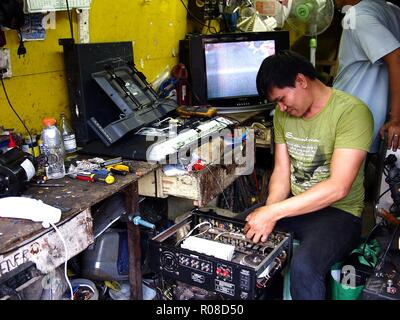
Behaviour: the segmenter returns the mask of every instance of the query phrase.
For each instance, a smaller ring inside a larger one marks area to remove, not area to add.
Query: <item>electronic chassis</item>
[[[156,272],[160,272],[163,276],[218,293],[226,298],[237,299],[257,299],[268,285],[271,279],[281,271],[290,259],[292,244],[292,234],[277,231],[271,232],[266,242],[254,243],[245,238],[243,231],[244,221],[221,216],[212,211],[204,212],[198,209],[193,209],[184,220],[174,225],[156,236],[149,241],[149,267]],[[218,257],[218,251],[224,255],[231,250],[231,254],[227,254],[228,258]],[[196,248],[195,242],[201,242]]]

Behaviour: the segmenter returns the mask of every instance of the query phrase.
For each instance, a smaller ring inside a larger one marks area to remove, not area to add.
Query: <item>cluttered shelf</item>
[[[129,161],[129,165],[133,168],[132,174],[118,177],[113,184],[97,183],[89,183],[73,179],[66,177],[55,181],[58,187],[48,187],[44,184],[31,185],[23,194],[24,197],[29,197],[43,201],[43,203],[60,208],[62,212],[62,217],[59,224],[62,224],[86,209],[114,194],[157,168],[157,165],[138,161]],[[14,249],[28,240],[39,236],[47,231],[40,223],[27,220],[8,218],[0,218],[0,233],[1,237],[0,248],[0,253],[4,253]]]

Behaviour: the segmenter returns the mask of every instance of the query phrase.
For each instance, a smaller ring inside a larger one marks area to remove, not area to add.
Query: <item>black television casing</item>
[[[71,121],[75,133],[78,146],[85,146],[88,142],[99,139],[98,137],[88,124],[88,120],[95,115],[98,122],[104,126],[108,124],[113,120],[118,119],[120,112],[113,102],[104,94],[92,77],[92,74],[104,70],[105,64],[115,68],[134,62],[132,42],[127,41],[121,42],[112,42],[80,44],[74,43],[72,39],[60,39],[59,43],[63,46],[64,58],[66,73],[70,108],[72,117]]]
[[[205,52],[204,43],[211,43],[233,42],[242,41],[275,40],[275,45],[276,51],[278,51],[290,48],[289,35],[289,31],[272,31],[270,32],[258,32],[238,33],[216,34],[209,35],[191,34],[187,35],[186,39],[180,41],[179,48],[179,54],[180,62],[184,63],[188,70],[190,82],[191,100],[191,105],[204,105],[209,104],[215,107],[221,111],[225,108],[234,109],[245,108],[249,106],[265,105],[267,101],[257,95],[236,97],[209,99],[207,96],[207,82],[206,73]],[[232,52],[233,56],[236,53]]]

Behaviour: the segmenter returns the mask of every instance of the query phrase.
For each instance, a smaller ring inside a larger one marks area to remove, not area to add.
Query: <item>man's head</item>
[[[281,111],[286,112],[293,116],[300,117],[304,115],[311,106],[313,97],[310,93],[310,83],[316,79],[317,75],[315,68],[306,58],[301,55],[289,50],[284,50],[274,55],[267,57],[262,63],[258,72],[256,82],[259,95],[265,97],[270,101],[276,101]]]

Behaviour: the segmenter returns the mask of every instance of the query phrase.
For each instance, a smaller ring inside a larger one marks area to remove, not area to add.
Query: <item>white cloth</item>
[[[56,223],[60,221],[61,217],[61,210],[46,204],[39,200],[29,198],[19,197],[6,197],[0,199],[0,217],[10,218],[27,219],[31,220],[35,222],[42,222],[43,228],[48,228],[50,225],[50,223]]]

